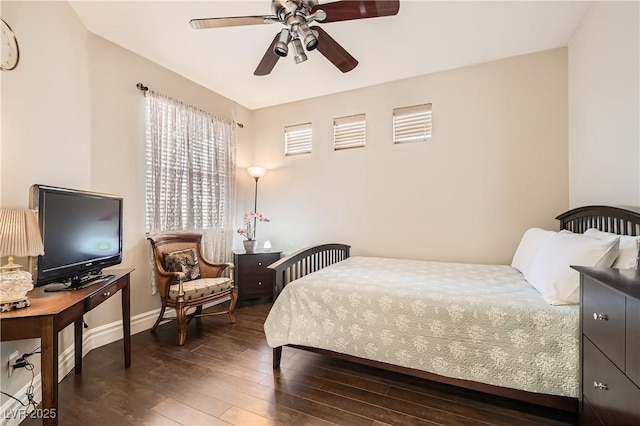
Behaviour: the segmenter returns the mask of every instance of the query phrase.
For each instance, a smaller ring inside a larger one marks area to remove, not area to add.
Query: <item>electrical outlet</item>
[[[19,355],[18,351],[16,351],[9,355],[8,362],[8,375],[9,377],[13,374],[14,366]]]

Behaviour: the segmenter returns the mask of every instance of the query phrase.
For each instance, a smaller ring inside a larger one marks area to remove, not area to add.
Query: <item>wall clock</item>
[[[17,65],[19,60],[19,49],[17,39],[14,33],[8,24],[0,17],[0,45],[1,51],[0,66],[0,70],[6,71],[14,69]]]

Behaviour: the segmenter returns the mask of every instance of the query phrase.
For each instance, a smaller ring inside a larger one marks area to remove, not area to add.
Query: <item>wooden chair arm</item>
[[[157,274],[156,278],[157,280],[157,287],[159,292],[163,297],[168,298],[171,284],[177,281],[180,287],[179,289],[179,293],[183,293],[183,289],[182,287],[185,276],[185,272],[169,272],[159,268],[156,270]]]
[[[225,270],[229,267],[230,278],[233,280],[235,264],[229,262],[219,263],[210,262],[200,256],[200,265],[201,275],[204,277],[209,277],[211,278],[216,277],[220,277]]]

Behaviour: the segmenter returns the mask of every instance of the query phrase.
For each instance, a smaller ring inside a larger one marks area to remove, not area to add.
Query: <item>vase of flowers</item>
[[[239,234],[247,239],[243,242],[246,253],[251,253],[255,252],[257,248],[256,231],[256,225],[258,221],[263,222],[270,222],[267,218],[261,214],[256,212],[250,212],[245,214],[244,219],[244,227],[237,230]]]

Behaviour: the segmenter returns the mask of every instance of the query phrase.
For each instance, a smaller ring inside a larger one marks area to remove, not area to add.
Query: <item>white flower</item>
[[[395,322],[398,329],[402,331],[405,331],[409,329],[409,325],[411,324],[410,320],[404,315],[398,315],[396,318]]]
[[[449,315],[454,322],[459,320],[463,318],[464,310],[461,306],[454,304],[452,305],[451,305],[447,308]]]
[[[455,360],[456,359],[460,359],[466,352],[466,347],[460,342],[454,342],[449,345],[449,348]]]
[[[387,296],[383,296],[378,300],[380,308],[384,312],[386,312],[391,308],[392,304],[392,300]]]
[[[349,327],[349,329],[351,334],[354,339],[357,339],[361,337],[363,330],[363,328],[356,324],[354,324]]]
[[[339,306],[335,309],[335,313],[339,320],[343,321],[347,320],[347,318],[349,311],[343,306]]]
[[[392,332],[388,330],[382,330],[380,333],[380,339],[385,346],[389,346],[395,343],[395,338]]]
[[[493,326],[496,326],[503,325],[505,321],[506,312],[505,312],[495,306],[488,311],[488,316]]]
[[[374,325],[377,317],[377,315],[374,311],[368,310],[363,313],[363,316],[368,325]]]
[[[510,337],[511,341],[514,345],[517,348],[521,348],[525,347],[527,343],[529,338],[529,334],[527,334],[524,330],[520,329],[517,329],[510,333]]]
[[[478,325],[473,325],[469,327],[468,331],[469,337],[472,341],[474,343],[478,343],[482,340],[484,339],[484,329]]]
[[[348,347],[348,341],[345,339],[341,337],[336,340],[336,348],[340,351],[345,351]]]
[[[420,300],[414,300],[410,305],[410,306],[412,310],[415,315],[420,316],[424,315],[424,314],[426,310],[426,304]]]
[[[266,222],[270,222],[270,220],[265,217],[261,214],[256,212],[250,212],[245,214],[244,219],[244,228],[239,228],[236,232],[243,236],[249,241],[254,240],[255,236],[255,221]],[[252,223],[252,218],[253,220],[254,223]]]
[[[490,357],[496,365],[500,367],[503,366],[506,361],[508,357],[508,356],[507,352],[503,349],[499,347],[492,348],[489,352]]]
[[[446,328],[442,323],[442,322],[438,320],[431,321],[430,328],[433,333],[435,337],[440,337],[444,335],[445,329]]]

